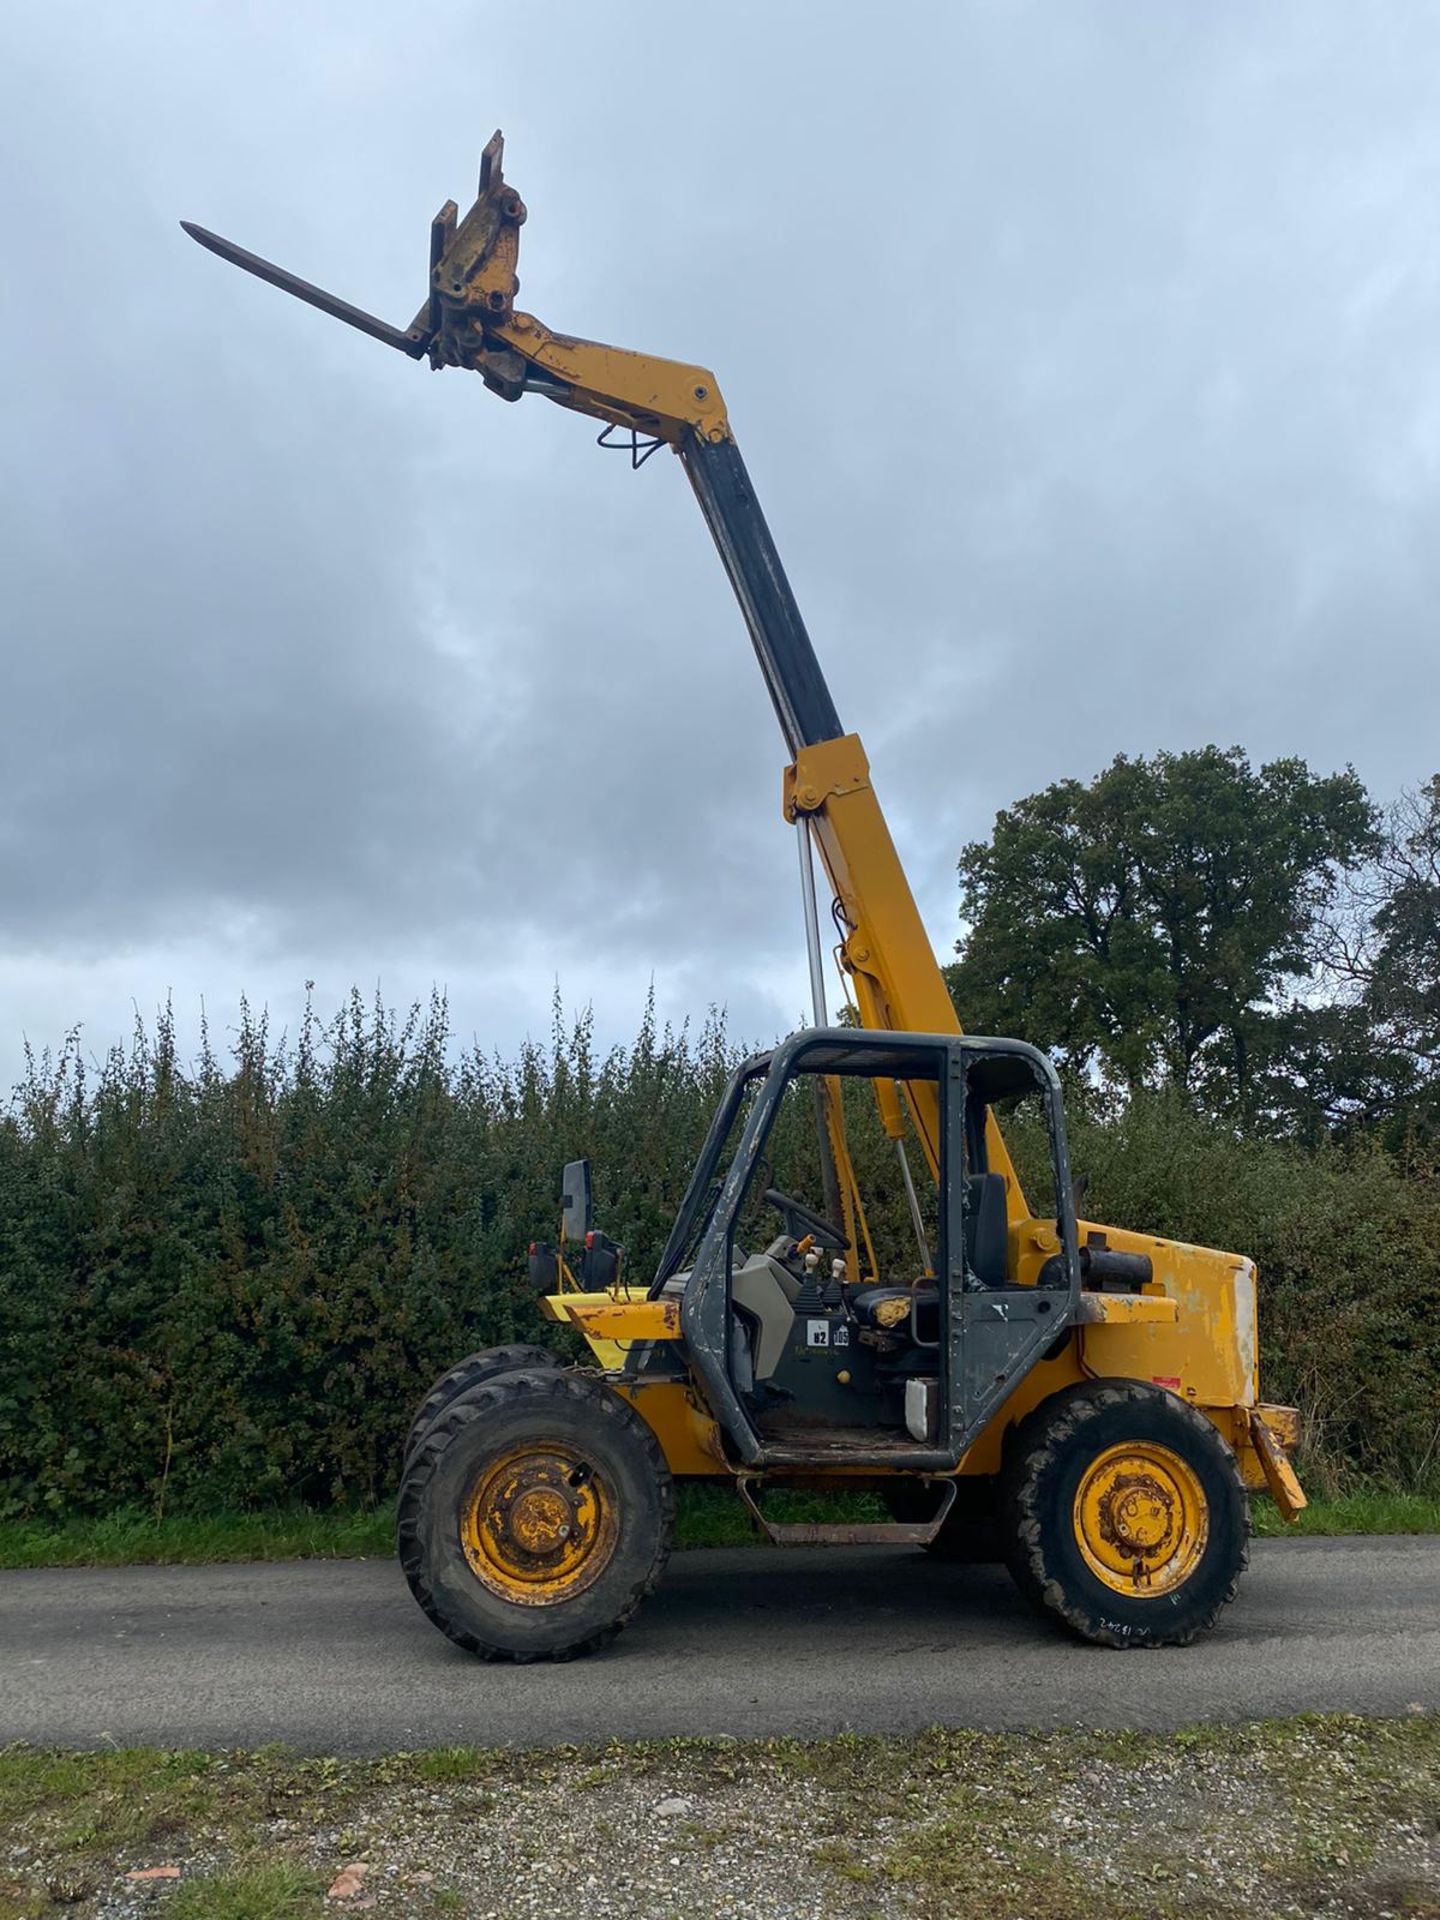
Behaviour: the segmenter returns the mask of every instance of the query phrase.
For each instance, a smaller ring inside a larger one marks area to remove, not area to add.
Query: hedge
[[[0,1124],[0,1518],[102,1511],[116,1506],[255,1507],[283,1500],[364,1506],[390,1493],[411,1408],[434,1374],[470,1348],[510,1339],[565,1338],[539,1318],[524,1272],[527,1241],[553,1230],[560,1164],[581,1153],[594,1161],[597,1216],[640,1272],[652,1269],[735,1049],[715,1017],[696,1030],[660,1030],[649,1010],[634,1043],[600,1055],[585,1017],[507,1061],[452,1047],[443,1000],[399,1017],[356,996],[327,1023],[310,1012],[293,1042],[271,1037],[265,1018],[244,1008],[224,1061],[206,1040],[196,1062],[181,1063],[169,1015],[89,1072],[74,1041],[55,1059],[34,1059]],[[1247,1252],[1261,1265],[1265,1392],[1301,1401],[1313,1418],[1312,1469],[1331,1485],[1366,1475],[1410,1485],[1435,1475],[1440,1432],[1440,1194],[1434,1166],[1408,1165],[1366,1146],[1309,1153],[1283,1143],[1239,1139],[1173,1100],[1139,1099],[1109,1120],[1076,1119],[1071,1159],[1091,1176],[1087,1214]],[[893,1162],[873,1126],[856,1143],[885,1211],[900,1217]]]

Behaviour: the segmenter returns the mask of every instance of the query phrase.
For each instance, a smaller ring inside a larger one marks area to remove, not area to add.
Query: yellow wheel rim
[[[518,1604],[538,1607],[575,1597],[591,1586],[610,1561],[618,1536],[618,1507],[601,1473],[579,1452],[562,1444],[545,1442],[517,1448],[483,1469],[464,1502],[460,1524],[461,1545],[471,1570],[489,1591]]]
[[[1125,1442],[1105,1450],[1088,1466],[1075,1495],[1073,1518],[1076,1539],[1088,1568],[1112,1591],[1133,1598],[1157,1598],[1173,1593],[1191,1577],[1203,1556],[1208,1538],[1208,1504],[1198,1476],[1181,1456],[1168,1448],[1151,1442]]]

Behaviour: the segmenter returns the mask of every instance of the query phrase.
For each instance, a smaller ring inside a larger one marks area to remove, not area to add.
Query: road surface
[[[380,1561],[0,1573],[0,1743],[249,1747],[278,1741],[309,1751],[354,1754],[457,1744],[529,1746],[620,1738],[902,1732],[938,1723],[996,1729],[1077,1725],[1154,1728],[1326,1710],[1389,1715],[1440,1707],[1440,1537],[1257,1541],[1240,1596],[1213,1633],[1189,1650],[1126,1654],[1072,1644],[1026,1610],[1001,1568],[945,1567],[906,1549],[717,1550],[676,1554],[661,1590],[607,1652],[569,1665],[518,1668],[481,1663],[455,1649],[420,1615],[394,1565]]]

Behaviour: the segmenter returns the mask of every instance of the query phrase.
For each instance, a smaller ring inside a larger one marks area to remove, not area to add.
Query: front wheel
[[[473,1387],[499,1374],[525,1369],[564,1367],[565,1361],[552,1350],[528,1344],[513,1344],[481,1350],[465,1357],[439,1376],[415,1411],[402,1451],[402,1462],[407,1461],[418,1442],[433,1422],[453,1401]]]
[[[1040,1609],[1086,1641],[1117,1648],[1185,1645],[1211,1626],[1235,1592],[1248,1558],[1249,1511],[1235,1457],[1209,1419],[1178,1397],[1146,1383],[1111,1379],[1065,1389],[1031,1413],[1012,1436],[1000,1490],[1001,1523],[1007,1563],[1022,1592]]]
[[[454,1642],[486,1659],[561,1660],[601,1647],[623,1627],[658,1580],[669,1553],[674,1517],[673,1482],[655,1437],[629,1404],[597,1378],[545,1368],[502,1373],[462,1393],[430,1424],[405,1465],[397,1506],[398,1555],[414,1597],[431,1620]]]

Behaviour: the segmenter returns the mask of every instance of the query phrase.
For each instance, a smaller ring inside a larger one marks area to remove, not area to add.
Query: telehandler
[[[431,225],[429,297],[409,328],[395,328],[193,225],[185,229],[210,250],[417,360],[473,370],[504,400],[536,394],[604,423],[600,443],[624,446],[637,466],[663,446],[679,456],[737,596],[788,750],[782,812],[796,826],[815,1023],[737,1068],[719,1105],[652,1281],[624,1281],[617,1248],[592,1224],[587,1165],[566,1168],[560,1244],[529,1249],[544,1312],[585,1336],[594,1364],[571,1366],[543,1347],[505,1347],[467,1356],[438,1381],[415,1414],[397,1502],[400,1560],[419,1605],[454,1642],[486,1658],[563,1659],[604,1645],[659,1581],[671,1544],[676,1480],[728,1483],[775,1543],[910,1543],[944,1556],[1002,1556],[1028,1599],[1084,1640],[1115,1648],[1182,1646],[1215,1621],[1247,1564],[1248,1491],[1267,1491],[1290,1519],[1306,1504],[1289,1459],[1297,1413],[1258,1402],[1255,1266],[1246,1257],[1077,1220],[1060,1083],[1046,1055],[1021,1040],[963,1035],[881,810],[859,738],[843,729],[750,482],[712,372],[556,332],[514,303],[523,201],[503,177],[500,134],[484,149],[477,198],[463,220],[449,201]],[[866,1088],[878,1111],[906,1238],[873,1230],[848,1145]],[[772,1518],[766,1497],[785,1487],[879,1494],[889,1520],[803,1527]],[[812,849],[817,848],[831,892],[850,1024],[828,1024]],[[816,1189],[799,1198],[774,1182],[797,1113],[818,1124]],[[1024,1101],[1034,1112],[1026,1129],[1035,1199],[1027,1198],[997,1117]]]

